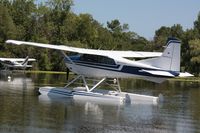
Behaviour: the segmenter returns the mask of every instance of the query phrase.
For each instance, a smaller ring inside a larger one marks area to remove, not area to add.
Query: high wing
[[[40,47],[53,49],[72,52],[78,53],[85,54],[99,55],[111,57],[125,57],[138,58],[142,58],[157,57],[162,55],[162,53],[158,52],[147,52],[131,51],[119,51],[103,50],[97,50],[91,49],[79,48],[67,46],[62,45],[58,45],[46,44],[40,43],[28,42],[13,40],[7,40],[6,43],[14,44],[19,45],[27,45]]]
[[[24,58],[0,58],[0,61],[5,61],[18,62],[22,62],[26,59]],[[29,59],[27,60],[29,61],[36,61],[36,59],[31,58]]]

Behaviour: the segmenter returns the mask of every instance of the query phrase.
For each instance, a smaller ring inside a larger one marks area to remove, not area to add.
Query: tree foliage
[[[0,55],[2,57],[10,56],[12,54],[8,51],[7,53],[6,48],[4,44],[5,41],[10,38],[14,38],[15,40],[16,32],[16,27],[13,21],[11,16],[9,15],[8,8],[2,4],[0,2],[0,52],[1,50]]]
[[[196,40],[191,40],[189,41],[190,55],[191,58],[190,63],[191,61],[190,66],[191,64],[190,70],[194,72],[194,74],[199,75],[200,69],[200,39],[194,39]]]

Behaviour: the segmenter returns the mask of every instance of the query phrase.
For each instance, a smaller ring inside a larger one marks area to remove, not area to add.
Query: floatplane
[[[30,58],[28,56],[25,58],[0,58],[0,62],[2,65],[4,69],[0,70],[0,74],[6,76],[8,76],[8,81],[12,80],[11,79],[12,70],[17,70],[15,69],[24,70],[27,68],[31,68],[32,66],[33,65],[29,65],[28,62],[32,62],[37,60],[36,59]]]
[[[36,59],[30,58],[28,56],[25,58],[0,58],[0,63],[7,68],[20,69],[24,69],[32,67],[32,65],[28,65],[28,62],[36,61]]]
[[[134,103],[134,101],[140,101],[156,103],[160,102],[161,96],[155,97],[156,96],[151,96],[122,92],[120,86],[118,78],[140,78],[154,82],[159,83],[164,81],[169,78],[182,77],[187,77],[192,75],[186,72],[180,72],[180,52],[181,42],[177,39],[173,38],[169,38],[167,41],[164,52],[163,53],[157,52],[151,52],[129,51],[121,51],[99,50],[71,47],[63,45],[42,44],[42,43],[29,42],[13,40],[7,40],[6,43],[8,44],[23,45],[27,45],[58,50],[62,52],[64,56],[64,61],[68,69],[78,75],[72,80],[64,87],[59,88],[55,87],[40,87],[39,90],[40,93],[46,95],[59,95],[68,97],[79,98],[91,98],[100,100],[105,101],[110,100],[117,101],[121,103]],[[98,86],[110,78],[116,82],[116,87],[114,91],[97,89]],[[76,87],[72,89],[69,89],[69,86],[79,79],[83,80],[83,87]],[[94,78],[100,79],[90,88],[86,80],[87,77]],[[76,53],[75,55],[71,56],[66,54],[65,51],[69,52]],[[136,61],[129,58],[143,58],[143,59]]]

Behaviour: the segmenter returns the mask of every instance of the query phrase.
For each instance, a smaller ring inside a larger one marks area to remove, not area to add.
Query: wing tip
[[[21,45],[22,43],[20,41],[12,40],[6,40],[6,43],[9,44]]]

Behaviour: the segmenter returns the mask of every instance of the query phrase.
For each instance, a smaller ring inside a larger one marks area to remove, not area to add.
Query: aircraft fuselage
[[[127,60],[129,59],[122,61],[124,60],[118,60],[103,56],[96,55],[92,55],[80,54],[82,55],[70,56],[69,55],[70,60],[66,58],[65,59],[66,66],[73,72],[77,74],[82,75],[89,77],[93,77],[100,78],[104,77],[111,78],[145,78],[149,77],[158,79],[158,78],[162,79],[163,78],[165,79],[170,77],[171,76],[155,75],[151,74],[144,71],[143,70],[143,69],[148,70],[154,70],[152,71],[161,70],[158,68],[156,69],[155,67],[149,66],[150,67],[142,65],[144,64],[137,63],[137,61]],[[178,73],[174,72],[171,71],[170,73],[175,76],[178,76]],[[129,63],[126,62],[130,61],[129,62]]]

